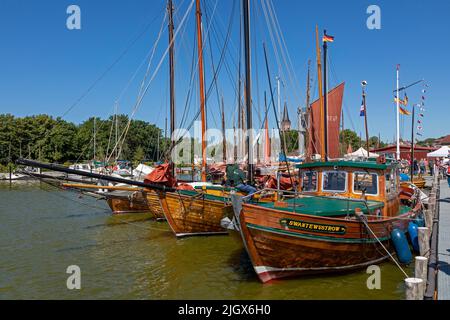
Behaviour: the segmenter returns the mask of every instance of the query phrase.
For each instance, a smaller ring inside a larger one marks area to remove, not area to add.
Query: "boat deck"
[[[443,178],[440,183],[440,201],[439,225],[438,248],[438,286],[437,284],[438,292],[438,300],[450,300],[450,189],[447,182],[447,179]]]
[[[363,212],[367,214],[368,212],[367,207],[372,211],[378,208],[383,208],[383,202],[373,201],[368,201],[366,206],[363,202],[350,201],[346,199],[307,196],[296,199],[290,199],[285,201],[286,207],[277,206],[274,202],[266,203],[261,203],[257,204],[266,208],[275,209],[290,212],[319,216],[342,216],[348,214],[354,214],[357,207]]]

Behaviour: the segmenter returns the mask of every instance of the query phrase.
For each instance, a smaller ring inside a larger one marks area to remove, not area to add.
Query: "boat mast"
[[[96,117],[94,117],[93,130],[93,159],[95,162],[96,156]]]
[[[169,23],[168,27],[169,31],[169,57],[170,79],[170,122],[171,144],[171,150],[173,150],[175,143],[174,130],[175,132],[175,97],[174,74],[174,35],[173,6],[173,0],[168,0],[168,7],[167,7],[169,19]],[[175,166],[171,165],[172,176],[175,176]]]
[[[320,123],[323,124],[324,122],[324,116],[323,109],[324,111],[323,103],[324,105],[322,90],[322,70],[321,55],[319,43],[319,38],[318,27],[316,24],[316,48],[317,62],[318,84],[319,97],[320,105]],[[324,133],[323,129],[323,125],[321,125],[320,128],[320,145],[321,151],[320,149],[321,158],[324,159],[325,157]],[[319,149],[315,151],[319,152]]]
[[[277,82],[277,106],[278,110],[279,124],[280,128],[282,126],[282,122],[281,107],[281,88],[280,83],[281,79],[279,74],[276,78]]]
[[[414,140],[415,136],[414,132],[415,120],[415,106],[413,103],[412,114],[412,118],[411,137],[411,152],[410,177],[411,183],[413,183],[414,173]]]
[[[324,91],[323,96],[324,94],[323,101],[323,108],[324,120],[323,124],[324,128],[324,161],[328,161],[328,120],[327,99],[328,95],[327,86],[328,85],[327,80],[327,50],[328,46],[326,41],[323,41],[323,63],[324,75],[323,84],[324,82],[323,89]],[[324,35],[326,35],[326,30],[324,30]]]
[[[303,128],[304,130],[305,135],[304,140],[304,148],[305,158],[309,158],[308,151],[308,147],[310,142],[311,136],[311,123],[310,118],[312,113],[310,111],[310,70],[311,60],[308,60],[307,84],[306,97],[306,104],[305,113],[306,111],[305,120],[305,124],[308,128]],[[299,143],[299,150],[300,148],[300,141]]]
[[[119,157],[117,145],[118,145],[118,102],[116,102],[115,109],[114,121],[115,131],[115,141],[116,149],[115,153],[116,153],[115,159],[117,160]]]
[[[226,145],[227,145],[225,131],[225,121],[224,106],[224,102],[223,95],[221,100],[222,104],[222,127],[223,145],[223,160],[225,164],[227,162],[227,158]]]
[[[396,105],[397,103],[396,110],[397,108],[396,115],[396,121],[397,129],[396,127],[397,135],[397,149],[396,151],[397,155],[397,159],[399,162],[400,158],[400,121],[399,117],[400,109],[399,103],[400,104],[399,98],[400,100],[399,93],[399,70],[400,66],[398,63],[397,68],[397,91],[396,89],[397,94]]]
[[[206,182],[206,169],[207,165],[206,150],[206,113],[205,106],[204,77],[203,54],[202,24],[202,16],[200,4],[200,0],[196,0],[196,13],[197,35],[197,41],[199,62],[198,67],[199,67],[200,97],[201,120],[202,138],[202,161],[201,176],[202,182]]]
[[[365,121],[365,125],[366,141],[367,153],[367,157],[368,159],[370,154],[369,147],[369,135],[368,128],[367,115],[366,96],[365,90],[366,84],[366,83],[364,80],[362,83],[362,88],[363,104]]]
[[[250,36],[250,23],[249,0],[242,0],[243,7],[244,21],[244,31],[245,53],[245,69],[246,77],[245,88],[246,96],[245,94],[246,106],[246,121],[247,125],[246,127],[247,133],[246,138],[246,142],[248,158],[248,168],[247,179],[249,184],[253,184],[253,174],[254,168],[252,148],[253,144],[252,130],[252,121],[251,98],[251,69]]]

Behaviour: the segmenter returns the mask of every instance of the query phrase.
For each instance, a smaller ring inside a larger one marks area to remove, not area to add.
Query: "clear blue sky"
[[[330,72],[330,86],[345,80],[345,108],[346,126],[358,132],[363,132],[362,119],[358,116],[361,100],[360,80],[367,80],[369,127],[371,135],[381,134],[383,140],[392,140],[395,133],[395,115],[392,91],[395,87],[395,66],[401,64],[401,86],[423,78],[430,86],[426,95],[426,111],[424,121],[424,138],[449,135],[450,67],[449,57],[450,45],[450,2],[446,0],[422,1],[314,1],[272,0],[293,65],[292,72],[298,80],[298,85],[292,85],[284,69],[286,87],[282,99],[288,101],[291,118],[295,123],[296,104],[304,104],[307,60],[312,59],[315,68],[315,24],[335,37],[335,42],[330,45],[332,68]],[[114,104],[139,66],[149,53],[162,25],[166,0],[105,1],[101,0],[45,0],[41,1],[1,0],[0,5],[0,113],[11,113],[18,116],[46,113],[56,116],[61,116],[120,55],[129,47],[125,55],[64,118],[79,123],[93,115],[105,118],[112,113]],[[255,103],[262,104],[263,91],[268,89],[262,50],[262,40],[267,41],[273,81],[278,69],[261,3],[266,1],[252,0],[252,34],[254,68],[253,97]],[[182,118],[190,77],[191,59],[194,46],[194,11],[190,12],[184,31],[177,37],[176,51],[177,123]],[[167,58],[135,116],[164,128],[168,99]],[[228,53],[219,76],[219,92],[224,95],[228,124],[232,120],[236,102],[233,86],[237,76],[232,60],[238,61],[239,31],[239,17],[236,9]],[[221,52],[214,37],[226,33],[233,1],[207,0],[207,10],[216,31],[211,31],[212,53],[216,66]],[[145,64],[120,99],[120,112],[130,113],[145,71]],[[366,9],[372,3],[381,7],[381,30],[369,30],[366,26]],[[81,30],[66,29],[67,8],[71,3],[81,7]],[[210,106],[208,120],[211,128],[219,122],[216,94],[212,94],[208,102]],[[167,29],[165,25],[151,68],[153,72],[167,46]],[[179,23],[191,0],[174,0],[177,10],[175,21]],[[186,122],[190,121],[198,107],[197,85],[195,84]],[[205,49],[206,80],[208,88],[212,80],[210,52]],[[407,91],[411,102],[419,102],[422,87],[418,86]],[[409,139],[410,117],[403,119],[402,132]],[[255,126],[259,126],[259,118],[255,114]]]

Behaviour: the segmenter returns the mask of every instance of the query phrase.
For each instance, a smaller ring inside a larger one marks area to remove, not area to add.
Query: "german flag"
[[[334,36],[327,35],[326,32],[323,37],[323,42],[333,42],[334,40]]]

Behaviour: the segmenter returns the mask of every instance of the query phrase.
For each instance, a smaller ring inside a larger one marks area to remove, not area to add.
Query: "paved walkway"
[[[447,178],[441,180],[440,187],[440,204],[439,227],[438,250],[438,281],[437,285],[438,291],[438,300],[450,300],[450,189],[447,182]]]

